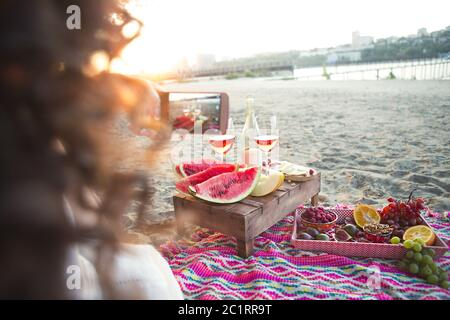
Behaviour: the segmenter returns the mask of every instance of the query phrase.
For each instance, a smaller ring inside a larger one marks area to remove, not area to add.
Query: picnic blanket
[[[192,241],[169,242],[161,246],[161,251],[168,261],[186,299],[450,299],[450,291],[427,283],[423,280],[400,270],[396,260],[369,258],[354,258],[322,253],[313,253],[294,248],[290,243],[294,217],[293,212],[255,239],[255,253],[245,260],[236,255],[236,242],[234,238],[205,229],[199,229],[192,235]],[[442,214],[428,212],[427,219],[444,241],[450,241],[450,213]],[[450,271],[450,253],[448,252],[437,262],[444,270]],[[349,206],[338,205],[337,208],[349,208]]]

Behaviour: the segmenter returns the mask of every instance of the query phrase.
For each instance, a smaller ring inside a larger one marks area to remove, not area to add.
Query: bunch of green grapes
[[[438,285],[445,289],[449,289],[448,277],[448,273],[437,265],[433,259],[435,255],[435,251],[429,248],[424,248],[424,243],[422,239],[416,239],[414,240],[406,240],[404,243],[404,247],[408,250],[405,256],[399,263],[399,267],[426,280],[429,283]]]

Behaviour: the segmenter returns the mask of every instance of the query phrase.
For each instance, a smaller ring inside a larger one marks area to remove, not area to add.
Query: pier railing
[[[285,70],[293,72],[295,67],[291,62],[285,61],[269,61],[271,62],[239,64],[217,67],[207,68],[205,69],[191,70],[190,73],[193,77],[202,77],[224,75],[232,73],[243,73],[249,71],[255,72],[266,71],[280,71]]]
[[[322,67],[306,68],[299,68],[295,70],[294,77],[298,79],[315,79],[319,78],[336,79],[377,79],[393,79],[416,80],[435,80],[448,79],[450,76],[450,59],[446,58],[434,58],[432,59],[400,60],[390,61],[371,62],[367,63],[363,62],[346,64],[326,65]]]
[[[221,66],[199,69],[180,69],[176,71],[155,75],[147,75],[147,77],[153,80],[176,80],[203,77],[211,77],[250,72],[261,72],[288,71],[292,73],[295,78],[300,79],[349,79],[353,78],[362,79],[400,79],[433,80],[446,79],[450,77],[450,60],[447,56],[443,58],[404,60],[369,62],[359,62],[343,64],[328,65],[312,67],[296,67],[292,61],[272,61],[257,63],[238,63],[240,64],[226,63]]]

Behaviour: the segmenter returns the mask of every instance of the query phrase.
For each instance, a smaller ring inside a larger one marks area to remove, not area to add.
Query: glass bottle
[[[247,97],[246,102],[246,116],[244,125],[241,136],[241,140],[243,145],[241,161],[246,164],[258,164],[258,150],[252,147],[256,119],[254,109],[254,97]]]

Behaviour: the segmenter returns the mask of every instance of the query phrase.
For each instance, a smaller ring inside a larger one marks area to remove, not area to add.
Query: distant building
[[[404,44],[408,44],[409,41],[408,40],[406,37],[403,37],[399,38],[396,42],[396,43],[404,45]]]
[[[327,64],[345,63],[348,62],[357,62],[361,60],[361,51],[359,50],[347,50],[345,51],[337,51],[332,53],[327,56]]]
[[[196,69],[206,69],[211,67],[215,64],[216,60],[215,55],[211,54],[198,54],[196,57],[195,61],[194,66]]]
[[[345,45],[340,45],[334,48],[330,48],[330,52],[341,51],[346,51],[351,50],[352,46],[351,44],[343,44]]]
[[[308,57],[320,55],[327,55],[330,49],[326,48],[316,48],[311,50],[301,51],[299,53],[299,57]]]
[[[414,46],[415,45],[419,45],[423,43],[424,41],[422,37],[415,37],[412,42]]]
[[[419,30],[418,28],[417,35],[419,37],[423,37],[428,36],[428,33],[426,28],[420,28]]]
[[[304,50],[299,52],[299,57],[308,57],[312,55],[311,51],[309,50]]]
[[[359,31],[356,31],[352,33],[352,45],[355,49],[356,48],[360,46],[360,35]]]
[[[365,36],[361,36],[359,32],[360,31],[354,31],[352,34],[352,45],[353,49],[367,48],[373,45],[373,37]]]
[[[392,44],[392,43],[396,43],[399,39],[398,37],[392,36],[393,37],[389,37],[385,39],[387,43]]]
[[[328,54],[329,50],[328,48],[316,48],[310,51],[312,54],[313,55],[324,55]]]
[[[372,45],[374,40],[374,38],[370,36],[364,36],[360,37],[360,47],[368,47]]]
[[[447,37],[443,36],[438,37],[436,40],[438,43],[446,43],[448,41]]]
[[[388,43],[387,39],[377,39],[375,43],[375,46],[384,46],[388,44]]]
[[[356,31],[352,33],[352,47],[355,49],[368,47],[372,45],[374,41],[374,38],[370,36],[361,36],[359,31]]]
[[[433,31],[435,32],[431,32],[430,35],[431,37],[435,38],[439,37],[439,36],[441,32],[442,31]]]

